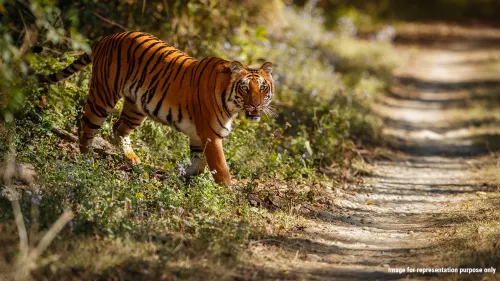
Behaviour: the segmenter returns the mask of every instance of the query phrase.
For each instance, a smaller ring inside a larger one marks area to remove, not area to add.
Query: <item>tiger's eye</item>
[[[262,84],[260,87],[260,89],[262,92],[266,92],[268,88],[266,84]]]
[[[241,91],[246,92],[247,92],[248,88],[246,85],[241,85],[240,88]]]

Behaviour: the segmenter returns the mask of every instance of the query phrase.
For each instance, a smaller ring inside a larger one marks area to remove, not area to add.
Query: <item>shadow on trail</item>
[[[500,120],[498,120],[494,117],[487,117],[483,119],[475,119],[473,118],[466,120],[449,121],[443,124],[437,123],[421,122],[417,124],[403,120],[398,120],[390,118],[383,118],[383,121],[386,126],[396,129],[408,131],[416,131],[431,130],[434,132],[441,134],[445,134],[446,132],[450,132],[457,131],[464,128],[478,128],[484,126],[495,128],[500,128]]]
[[[445,81],[436,81],[420,79],[415,77],[409,76],[396,76],[395,78],[398,83],[405,86],[411,86],[415,88],[419,91],[431,91],[437,94],[450,91],[451,90],[465,90],[469,91],[474,89],[489,88],[495,87],[496,88],[500,88],[500,80],[495,79],[479,80],[465,80],[453,82]],[[451,68],[450,71],[454,71]]]
[[[500,134],[479,134],[467,137],[450,139],[448,140],[410,140],[403,138],[399,138],[395,137],[388,139],[389,146],[410,155],[427,156],[436,156],[434,155],[449,157],[468,157],[488,154],[500,150]]]
[[[417,52],[410,54],[408,61],[394,77],[394,83],[389,94],[376,102],[383,107],[379,112],[385,124],[387,142],[391,148],[416,156],[435,156],[465,157],[481,155],[500,150],[500,77],[500,30],[493,28],[474,28],[458,25],[447,26],[427,24],[423,24],[402,29],[395,42],[403,50],[408,50],[408,47],[417,48]]]
[[[471,82],[476,85],[468,85],[472,88],[467,89],[463,88],[452,88],[454,84],[450,82],[446,82],[446,86],[440,85],[436,87],[450,87],[450,89],[444,90],[441,88],[430,88],[422,93],[419,88],[412,85],[403,84],[399,83],[392,87],[390,93],[383,98],[377,101],[386,106],[394,108],[404,108],[424,110],[443,109],[451,109],[455,108],[459,109],[473,106],[478,104],[487,108],[496,107],[500,106],[500,81],[491,82],[489,86],[481,82]]]
[[[425,46],[426,49],[442,49],[443,47],[455,52],[467,52],[481,50],[496,50],[500,44],[500,35],[494,35],[490,36],[486,35],[469,34],[465,35],[453,34],[448,34],[445,36],[438,34],[407,34],[399,33],[396,37],[394,42],[400,46]]]

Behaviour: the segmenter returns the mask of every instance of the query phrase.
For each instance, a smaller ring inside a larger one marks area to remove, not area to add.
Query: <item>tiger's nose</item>
[[[259,103],[256,105],[252,103],[248,104],[253,108],[257,110],[261,108],[263,106],[261,105],[263,104]]]

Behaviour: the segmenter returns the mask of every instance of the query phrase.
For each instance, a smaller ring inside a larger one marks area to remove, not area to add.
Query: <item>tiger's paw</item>
[[[133,151],[130,151],[125,153],[125,158],[133,165],[137,165],[141,164],[141,160],[140,159]]]

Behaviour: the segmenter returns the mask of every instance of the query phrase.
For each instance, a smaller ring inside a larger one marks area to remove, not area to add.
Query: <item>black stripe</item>
[[[227,116],[231,116],[231,115],[227,106],[226,101],[226,93],[227,89],[223,89],[222,93],[221,94],[221,98],[224,111],[229,115]]]
[[[146,106],[150,101],[151,100],[147,98],[150,96],[152,98],[156,92],[157,87],[159,83],[159,81],[158,81],[153,85],[155,86],[151,87],[143,93],[140,99],[140,100],[142,107],[147,114],[149,114],[147,109]],[[157,80],[156,79],[159,74],[159,73],[153,77],[153,80]],[[148,102],[146,102],[146,99],[148,99]]]
[[[135,75],[131,75],[133,74],[136,67],[135,66],[137,59],[133,59],[130,57],[132,56],[135,58],[136,56],[135,54],[138,49],[144,44],[151,41],[153,41],[156,39],[146,39],[135,47],[131,54],[130,49],[131,51],[133,46],[130,46],[127,53],[127,60],[129,63],[128,70],[126,76],[127,81],[130,77],[134,77],[138,74]]]
[[[199,75],[197,75],[198,81],[198,86],[197,91],[198,97],[198,101],[200,112],[201,115],[203,111],[202,110],[200,95],[200,85],[202,80],[202,76],[206,68],[215,57],[211,57],[206,63],[204,67],[202,69]]]
[[[83,64],[87,65],[91,62],[91,58],[89,54],[85,53],[83,57],[82,58],[82,63],[85,63]]]
[[[125,112],[122,112],[121,115],[121,117],[125,117],[127,119],[135,121],[142,121],[143,118],[136,118],[129,115]]]
[[[145,55],[155,46],[159,44],[161,44],[164,42],[159,41],[157,42],[156,42],[147,47],[142,53],[139,57],[138,59],[139,63],[141,63]],[[155,54],[151,55],[154,56],[154,55]],[[152,59],[151,57],[150,60]]]
[[[229,129],[225,127],[225,126],[222,122],[217,113],[218,110],[219,112],[221,117],[224,118],[223,113],[218,104],[217,100],[216,87],[216,83],[214,83],[213,96],[214,102],[212,105],[215,117],[216,117],[219,124],[222,128],[228,131],[229,131]],[[214,72],[213,70],[210,74],[208,81],[209,79],[210,81],[212,76]],[[218,80],[217,79],[218,73],[216,72],[214,81]],[[221,62],[220,61],[215,64],[216,65],[217,65]]]
[[[171,108],[169,108],[167,117],[167,121],[170,125],[172,122],[172,113]]]
[[[180,85],[182,85],[184,79],[186,74],[188,71],[188,69],[186,69],[183,73],[183,74],[180,81]],[[192,63],[191,65],[188,65],[187,68],[191,69],[192,72],[193,68],[192,65],[193,67]],[[193,59],[193,60],[197,61],[194,59]]]
[[[203,68],[202,69],[199,75],[198,76],[198,86],[200,86],[202,76],[208,66],[213,59],[215,59],[215,57],[211,57],[207,62]]]
[[[188,104],[187,102],[186,105],[186,113],[187,113],[190,120],[192,120],[192,117],[189,111]]]
[[[214,84],[213,94],[214,104],[214,112],[216,106],[219,112],[221,117],[224,118],[224,115],[218,104],[218,98],[220,95],[218,96],[216,92],[216,82]],[[217,78],[219,74],[217,71],[214,81],[218,81],[217,80]],[[224,101],[221,101],[221,104],[224,104]],[[230,117],[229,115],[228,117]]]
[[[100,103],[108,107],[113,108],[108,104],[108,100],[105,98],[108,93],[105,88],[101,87],[98,89],[97,83],[93,83],[93,81],[90,82],[94,84],[93,86],[91,83],[91,89],[92,97],[95,99],[99,99]]]
[[[106,118],[108,114],[108,112],[102,107],[89,100],[88,100],[87,104],[88,103],[92,112],[94,112],[95,115],[101,118]]]
[[[157,104],[157,105],[154,111],[153,110],[153,115],[156,116],[157,116],[160,108],[167,94],[168,90],[170,86],[170,84],[168,85],[166,90],[162,96],[162,97]]]
[[[202,153],[203,151],[201,147],[199,146],[190,146],[190,153]]]
[[[196,114],[195,108],[193,100],[192,99],[191,106],[193,114]],[[203,117],[202,112],[200,112],[200,113]],[[191,118],[190,120],[192,120]]]
[[[160,90],[160,92],[163,92],[162,98],[161,98],[153,112],[153,113],[156,117],[158,113],[162,103],[163,103],[163,101],[167,95],[168,94],[168,90],[171,84],[169,78],[173,72],[173,68],[165,79],[165,77],[162,77],[165,81]],[[181,55],[177,57],[168,64],[165,70],[165,72],[168,72],[169,66],[177,60]],[[154,93],[151,93],[149,98],[148,101],[148,105],[154,95]],[[164,90],[165,85],[167,88]]]
[[[133,129],[141,125],[141,123],[136,123],[132,122],[129,120],[125,119],[121,119],[122,122],[126,124],[129,128]]]
[[[156,86],[155,84],[155,90],[153,91],[148,91],[147,105],[148,104],[149,104],[154,96],[155,92],[156,94],[156,89],[160,81],[159,80]],[[155,75],[155,80],[158,76],[161,76],[163,77],[167,73],[169,69],[168,66],[171,64],[168,64],[166,68],[165,66],[163,71],[164,72],[160,71]],[[169,55],[176,52],[178,50],[173,50],[168,52],[167,53],[165,59],[168,58]],[[169,80],[166,80],[162,87],[162,89],[168,81]],[[142,95],[144,96],[146,93]],[[142,102],[143,104],[144,106],[144,102]],[[160,74],[160,72],[161,72],[161,75]]]
[[[179,123],[181,122],[183,117],[182,114],[182,110],[181,105],[179,102],[178,114],[178,118],[177,122]]]
[[[191,88],[193,88],[195,84],[193,83],[195,83],[195,79],[194,78],[196,75],[196,73],[198,69],[203,62],[203,61],[204,60],[200,61],[196,64],[196,66],[192,68],[191,79],[190,84]]]
[[[155,53],[150,56],[150,57],[143,68],[143,71],[138,83],[134,91],[135,92],[137,92],[142,86],[144,84],[147,73],[148,66],[151,62],[155,56],[156,53]],[[163,43],[161,42],[157,42],[148,47],[144,52],[139,58],[139,62],[140,64],[142,60],[145,53],[149,51],[151,48],[160,43]],[[140,66],[141,65],[137,66],[140,67]]]
[[[152,98],[153,98],[157,91],[156,90],[158,86],[160,81],[158,80],[154,86],[149,89],[144,93],[143,94],[141,98],[141,102],[144,107],[145,104],[149,104]],[[159,73],[152,78],[154,79],[157,79]],[[147,97],[147,101],[146,103],[146,99]]]
[[[175,81],[179,73],[182,69],[183,64],[187,61],[193,58],[189,57],[185,57],[187,58],[183,60],[179,66],[175,75],[173,79]]]
[[[220,119],[217,115],[216,113],[215,116],[220,126],[224,129],[228,131],[229,131],[229,129],[225,127],[222,123]]]
[[[91,129],[95,129],[95,130],[100,128],[102,126],[97,125],[93,123],[85,116],[84,115],[82,119],[85,124]]]
[[[113,44],[111,41],[114,36],[110,36],[108,40],[106,42],[101,63],[104,67],[102,72],[105,75],[101,81],[106,81],[109,76],[108,77],[109,66],[111,65],[112,61],[112,53],[113,55],[112,48]]]
[[[76,60],[66,68],[68,70],[72,72],[70,73],[74,73],[78,71],[78,70],[75,66],[77,63],[78,65],[78,59]]]
[[[155,39],[149,39],[144,41],[137,46],[133,52],[131,51],[133,46],[131,43],[131,45],[128,50],[127,53],[127,61],[130,61],[133,54],[140,46],[141,45],[149,41],[153,40]],[[148,37],[149,35],[145,33],[140,33],[140,34],[136,36],[131,38],[132,44],[135,41],[139,38],[144,37]]]
[[[125,39],[130,33],[124,33],[122,38],[119,38],[118,41],[117,48],[117,65],[115,79],[114,83],[114,87],[116,91],[120,91],[123,90],[118,88],[119,82],[119,78],[122,71],[121,70],[121,59],[122,49],[121,51],[122,44]]]
[[[163,92],[162,98],[161,98],[156,107],[153,113],[156,117],[158,113],[162,103],[163,103],[163,101],[167,95],[168,94],[168,90],[171,84],[169,80],[171,80],[169,78],[173,72],[173,68],[165,79],[165,77],[161,77],[166,80],[165,81],[160,90],[160,92]],[[181,55],[170,61],[170,62],[167,66],[165,72],[168,72],[169,66],[177,61]],[[152,98],[153,94],[152,92],[148,102],[149,105],[149,102]],[[164,90],[165,85],[167,88]]]
[[[218,137],[222,139],[223,138],[225,137],[222,136],[212,128],[211,124],[209,124],[209,126],[213,133],[218,136]]]
[[[163,60],[168,53],[169,52],[163,51],[163,53],[159,56],[157,60],[149,72],[150,75],[157,67],[162,60],[163,62]],[[160,70],[159,72],[161,72]]]
[[[160,91],[162,92],[165,86],[170,83],[169,78],[173,72],[175,70],[173,69],[172,69],[166,78],[165,77],[161,77],[165,79],[165,83],[162,86]],[[183,55],[179,55],[174,59],[170,61],[166,68],[169,69],[171,65],[175,64],[175,62]]]
[[[115,102],[114,104],[114,99],[112,99],[111,91],[110,90],[104,82],[101,88],[101,89],[104,93],[105,94],[100,93],[99,92],[100,96],[104,97],[104,101],[105,101],[107,106],[110,108],[114,108]],[[104,68],[107,69],[107,68],[108,67]]]

